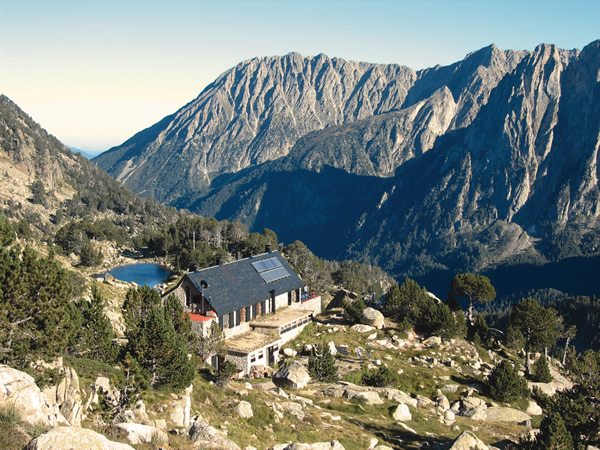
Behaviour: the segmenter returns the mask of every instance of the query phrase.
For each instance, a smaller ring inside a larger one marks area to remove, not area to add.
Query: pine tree
[[[336,381],[338,377],[338,371],[334,357],[327,346],[319,345],[314,345],[313,351],[309,357],[308,366],[308,370],[311,376],[319,381],[328,382]]]
[[[147,288],[138,288],[138,292],[141,291],[141,295],[132,294],[130,298],[131,302],[127,311],[128,315],[126,335],[128,339],[128,350],[148,373],[151,386],[169,385],[177,389],[187,386],[193,378],[195,371],[193,360],[188,359],[187,344],[182,336],[176,332],[173,323],[171,312],[164,308],[158,303],[152,302],[149,307],[145,305],[137,309],[132,306],[137,300],[149,294]]]
[[[40,258],[35,251],[28,247],[21,251],[17,246],[9,250],[3,249],[0,254],[0,351],[3,360],[19,368],[26,367],[30,361],[41,358],[53,357],[64,350],[74,329],[74,325],[71,321],[68,305],[71,299],[72,291],[67,272],[54,260],[53,251],[46,258]]]
[[[458,298],[466,297],[469,301],[468,316],[468,323],[473,324],[473,309],[474,303],[486,303],[495,299],[496,295],[495,289],[491,284],[489,278],[481,275],[477,275],[469,273],[457,274],[451,282],[450,296]]]
[[[0,212],[0,247],[8,247],[14,240],[14,230],[3,213]]]
[[[542,383],[550,383],[553,379],[548,362],[545,356],[543,355],[533,364],[533,377],[534,381]]]
[[[514,305],[511,312],[509,322],[510,327],[520,331],[525,340],[525,346],[527,371],[531,376],[532,372],[530,354],[533,350],[551,346],[555,343],[560,331],[562,320],[553,308],[547,308],[540,306],[536,300],[530,298],[526,298],[521,300],[520,304]]]
[[[76,330],[76,336],[74,348],[78,353],[90,358],[105,362],[113,362],[118,351],[118,347],[113,344],[114,334],[110,320],[106,315],[104,311],[105,301],[100,292],[98,286],[94,283],[92,286],[90,302],[84,299],[77,302],[75,305],[80,315],[80,325]]]
[[[518,370],[507,360],[503,360],[499,365],[494,368],[489,377],[488,384],[491,396],[495,399],[502,402],[509,403],[521,398],[525,398],[529,393],[526,381],[519,374]]]
[[[123,315],[126,326],[126,334],[135,337],[138,333],[138,329],[141,323],[147,316],[150,309],[155,306],[161,304],[161,297],[157,290],[145,286],[143,287],[132,288],[127,291],[123,307]]]
[[[540,431],[533,441],[533,445],[529,448],[549,450],[569,450],[574,448],[573,439],[560,415],[554,412],[550,412],[543,420],[540,426]]]

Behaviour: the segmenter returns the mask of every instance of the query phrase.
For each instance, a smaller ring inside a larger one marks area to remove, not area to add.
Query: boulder
[[[104,395],[104,399],[110,404],[117,404],[120,399],[120,393],[117,389],[113,388],[110,384],[110,380],[106,377],[97,377],[93,386],[94,392],[94,397],[91,403],[98,403],[98,398],[97,393],[101,391]]]
[[[369,325],[360,324],[356,324],[349,328],[353,331],[360,333],[366,333],[370,332],[374,330],[374,327]]]
[[[452,425],[455,421],[456,420],[455,413],[450,409],[446,411],[445,412],[443,418],[444,423],[447,425]]]
[[[253,413],[252,406],[249,402],[245,401],[240,401],[236,407],[235,408],[235,413],[240,417],[246,419],[252,418],[253,417]]]
[[[84,418],[82,401],[78,375],[74,369],[69,367],[63,367],[58,370],[64,377],[58,385],[44,389],[44,395],[48,398],[53,398],[60,411],[71,426],[80,426],[82,418]]]
[[[297,351],[291,348],[287,347],[283,349],[283,354],[287,357],[293,357],[297,355]]]
[[[526,413],[532,416],[542,415],[543,411],[541,407],[534,401],[530,400],[527,408]]]
[[[285,402],[281,404],[282,408],[285,413],[293,416],[300,421],[304,420],[305,416],[304,410],[302,405],[298,403],[294,402]]]
[[[367,405],[379,405],[384,403],[377,392],[369,391],[362,392],[353,392],[347,397],[350,399],[355,400]],[[351,391],[346,391],[349,392]]]
[[[20,411],[22,416],[22,420],[32,425],[39,423],[49,426],[56,426],[59,424],[66,424],[66,421],[56,406],[50,403],[42,393],[31,376],[18,370],[4,365],[0,365],[0,407],[9,404],[14,404]]]
[[[104,283],[114,286],[116,281],[115,277],[111,274],[109,273],[105,273],[104,276]]]
[[[455,393],[458,391],[459,387],[459,385],[457,384],[450,384],[443,386],[441,390],[445,392],[448,392]]]
[[[450,404],[448,398],[439,391],[438,392],[438,396],[436,399],[436,406],[443,411],[449,410],[450,408]]]
[[[468,431],[464,431],[453,443],[449,450],[487,450],[490,448],[486,445],[472,433]]]
[[[332,341],[330,341],[327,345],[329,350],[331,354],[335,356],[337,353],[337,349],[334,342]]]
[[[145,403],[141,400],[138,400],[132,408],[128,408],[119,413],[117,417],[116,416],[112,423],[136,423],[141,424],[150,425],[150,421],[146,411]]]
[[[531,416],[524,412],[513,408],[505,407],[491,407],[486,409],[486,420],[490,422],[514,422],[519,423],[531,420]]]
[[[228,439],[213,427],[206,422],[200,419],[196,419],[193,423],[189,431],[189,436],[194,444],[194,448],[232,450],[241,450],[239,446],[232,441]]]
[[[430,347],[436,345],[440,345],[442,344],[442,340],[440,337],[436,336],[432,336],[423,341],[423,345],[427,347]]]
[[[174,424],[179,427],[189,427],[190,423],[191,403],[191,396],[193,389],[193,385],[191,385],[185,389],[184,393],[181,397],[176,399],[171,402],[171,408],[172,408],[170,416],[171,419]]]
[[[77,448],[84,449],[123,450],[135,450],[129,445],[111,441],[104,436],[91,430],[77,427],[58,427],[52,429],[29,442],[26,448],[28,450],[60,450]]]
[[[384,327],[385,322],[383,314],[379,311],[369,307],[365,308],[360,318],[360,323],[371,326],[375,328],[380,329]]]
[[[306,367],[294,360],[292,363],[279,369],[273,376],[272,380],[275,385],[284,389],[300,389],[305,387],[310,382],[311,378],[309,373]]]
[[[417,399],[413,398],[406,393],[400,390],[392,388],[383,388],[381,391],[385,396],[388,400],[393,400],[399,403],[404,403],[415,408],[417,408],[418,403]]]
[[[399,404],[395,411],[394,410],[393,416],[394,420],[401,422],[409,421],[412,420],[412,416],[408,407],[406,404]]]
[[[158,443],[167,444],[168,442],[168,435],[163,431],[155,427],[151,426],[134,423],[120,423],[113,426],[118,429],[126,433],[128,442],[133,445],[149,443],[153,440]]]
[[[345,450],[345,447],[337,441],[332,441],[330,442],[321,442],[309,444],[305,443],[301,443],[279,444],[272,447],[272,450]]]

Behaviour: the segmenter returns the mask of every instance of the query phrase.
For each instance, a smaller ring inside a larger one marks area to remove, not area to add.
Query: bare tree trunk
[[[570,344],[570,339],[568,336],[566,339],[564,351],[562,362],[563,367],[566,363],[566,359],[568,350],[569,342]]]

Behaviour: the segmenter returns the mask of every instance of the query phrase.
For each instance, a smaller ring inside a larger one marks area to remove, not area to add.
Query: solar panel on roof
[[[252,263],[252,266],[260,273],[277,267],[281,267],[282,266],[281,262],[276,258],[275,257],[259,261]]]
[[[271,270],[259,273],[265,282],[269,283],[280,279],[285,278],[290,276],[289,272],[284,268],[280,266]]]

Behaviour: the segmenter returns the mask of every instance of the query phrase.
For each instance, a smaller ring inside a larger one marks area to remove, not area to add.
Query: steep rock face
[[[600,98],[597,81],[590,82],[599,69],[598,42],[584,49],[579,57],[551,46],[541,46],[523,59],[514,71],[503,79],[492,93],[476,119],[467,127],[449,134],[439,141],[432,152],[415,161],[409,170],[399,169],[388,199],[380,208],[372,208],[352,245],[357,254],[366,249],[373,249],[372,257],[381,261],[391,258],[401,260],[428,247],[433,254],[448,253],[469,241],[468,245],[482,244],[473,250],[474,262],[463,267],[477,270],[533,248],[533,238],[551,237],[557,226],[579,221],[593,233],[589,238],[597,240],[599,208],[597,173],[599,119],[600,115],[596,99]],[[584,100],[577,91],[585,91],[590,98]],[[586,250],[592,253],[598,250],[596,243]],[[578,89],[574,88],[574,76],[578,79]],[[414,248],[402,244],[412,240]]]
[[[597,253],[600,249],[598,233],[598,135],[600,131],[597,75],[600,58],[596,41],[579,53],[542,45],[533,52],[512,57],[517,65],[487,93],[479,96],[481,105],[475,118],[460,129],[456,118],[463,113],[449,86],[435,91],[429,98],[400,110],[312,133],[300,139],[285,158],[240,172],[236,177],[218,179],[208,195],[195,197],[191,207],[205,215],[242,220],[255,229],[273,228],[283,240],[300,239],[326,257],[355,258],[376,263],[397,275],[420,275],[433,269],[481,270],[523,254],[553,261],[566,257]],[[393,167],[395,176],[384,179]]]
[[[456,64],[414,72],[402,67],[354,63],[325,57],[303,58],[296,54],[247,61],[221,76],[194,101],[175,114],[97,160],[134,189],[207,216],[244,222],[251,229],[273,228],[285,243],[299,238],[325,258],[353,258],[378,264],[397,276],[419,276],[435,270],[478,271],[506,262],[523,261],[541,263],[600,252],[600,197],[598,183],[600,44],[598,40],[579,52],[542,44],[534,51],[502,51],[492,46],[474,52]]]
[[[451,129],[469,124],[503,75],[514,68],[525,52],[501,51],[492,46],[469,55],[462,62],[446,67],[417,72],[403,66],[360,63],[325,56],[305,57],[293,53],[280,57],[256,58],[242,63],[222,75],[194,100],[176,113],[95,159],[98,164],[137,193],[184,206],[190,193],[209,186],[215,174],[231,173],[286,156],[300,137],[324,129],[325,133],[303,144],[311,150],[301,163],[311,170],[326,163],[359,174],[390,175],[400,163],[431,148],[436,137]],[[386,114],[385,120],[371,120]]]
[[[95,161],[117,179],[139,193],[165,201],[172,201],[186,192],[208,185],[211,173],[236,172],[247,167],[285,156],[298,138],[311,131],[354,121],[400,108],[417,73],[403,66],[350,62],[321,55],[306,58],[294,53],[281,57],[257,58],[242,63],[222,75],[202,92],[199,97],[160,124],[135,136],[124,144],[98,157]]]

